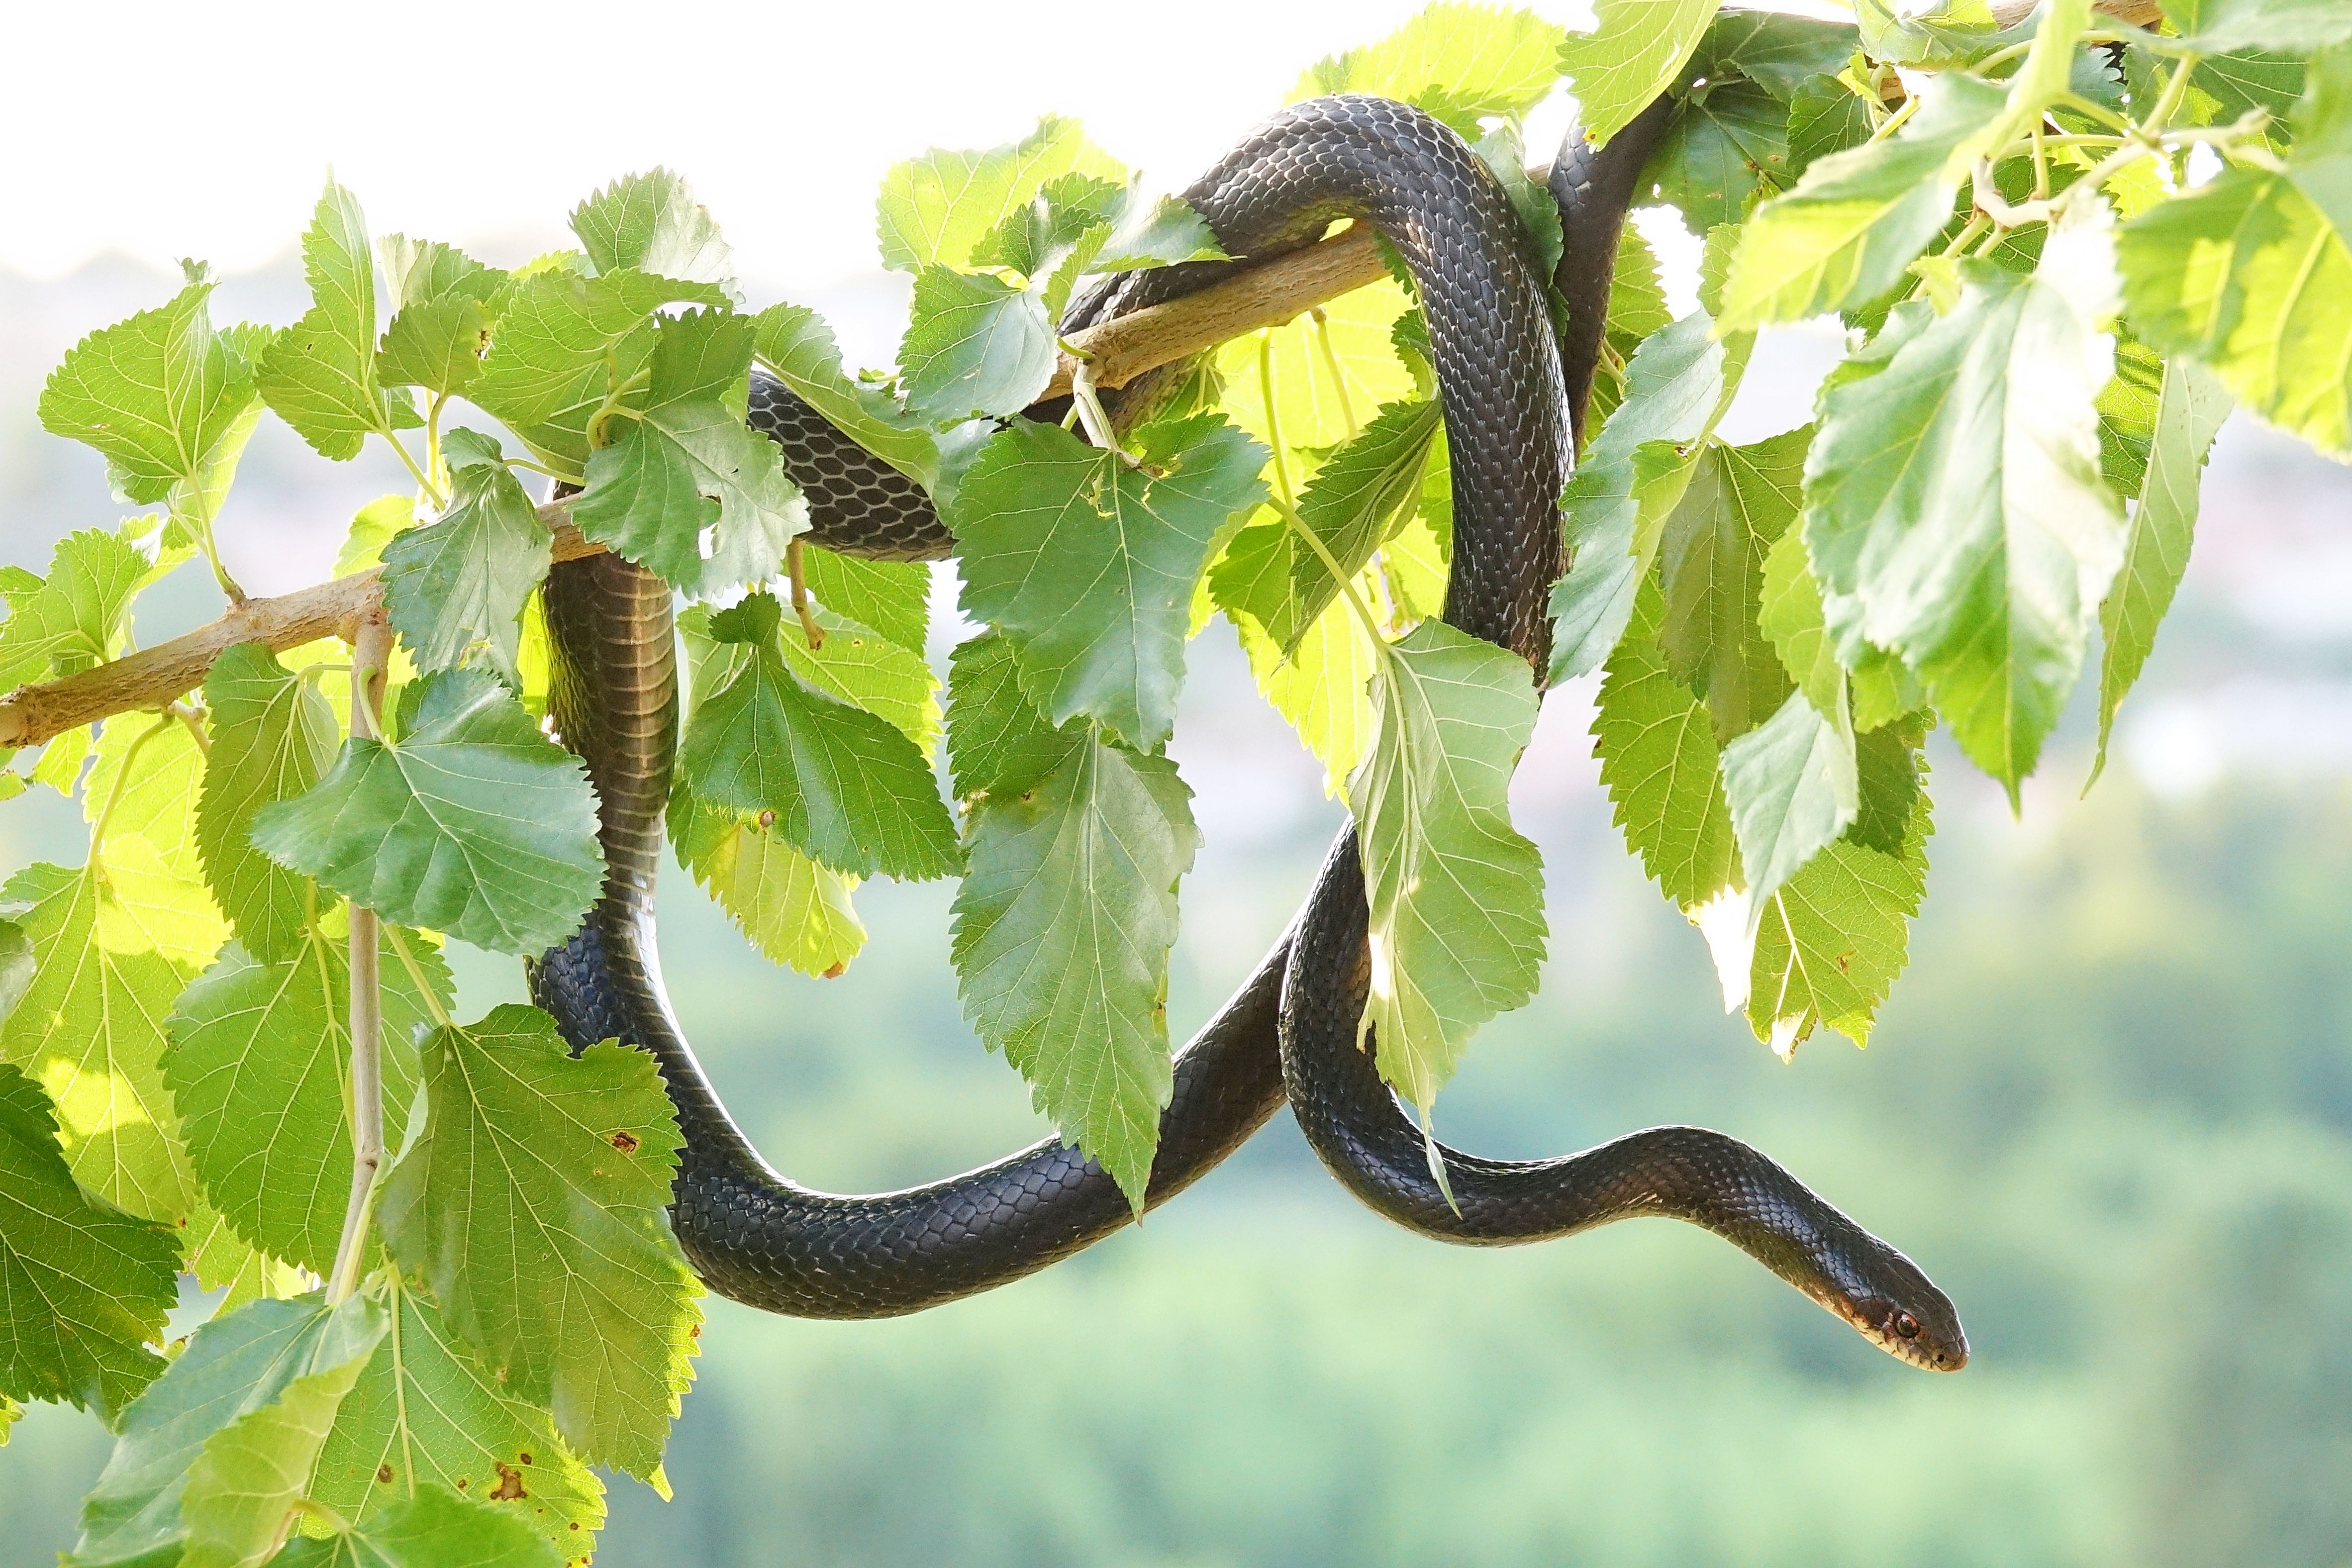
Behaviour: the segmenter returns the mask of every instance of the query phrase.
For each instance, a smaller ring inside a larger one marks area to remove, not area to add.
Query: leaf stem
[[[2108,126],[2117,132],[2127,136],[2133,134],[2135,129],[2127,119],[2105,106],[2073,92],[2061,94],[2054,101],[2052,107],[2061,107]]]
[[[201,755],[209,760],[211,742],[204,721],[204,713],[184,700],[175,700],[166,706],[165,712],[182,722],[187,729]]]
[[[1993,226],[1991,219],[1982,212],[1974,213],[1969,222],[1937,255],[1941,257],[1950,257],[1964,254],[1973,243]]]
[[[1904,103],[1889,115],[1887,119],[1875,129],[1869,140],[1873,143],[1882,141],[1895,134],[1916,110],[1921,99],[1915,93],[1906,97]]]
[[[1326,545],[1286,499],[1275,498],[1269,501],[1287,524],[1302,538],[1328,572],[1373,644],[1384,667],[1389,659],[1388,646],[1381,626],[1355,584]]]
[[[398,925],[382,928],[423,1001],[427,1012],[438,1028],[448,1029],[456,1026],[446,1011],[439,1002],[406,941],[404,932]]]
[[[786,557],[790,603],[800,623],[808,647],[813,652],[823,648],[826,634],[816,620],[811,608],[805,584],[803,540],[796,536],[788,542]]]
[[[1071,396],[1081,424],[1092,444],[1114,455],[1130,468],[1140,467],[1140,461],[1127,452],[1118,443],[1110,420],[1100,401],[1091,364],[1081,360],[1073,374]]]
[[[1333,384],[1350,440],[1360,436],[1360,428],[1347,388],[1346,382],[1331,340],[1327,312],[1319,304],[1309,311],[1314,323],[1321,361]]]
[[[1271,351],[1271,333],[1267,331],[1260,334],[1258,366],[1261,394],[1265,411],[1268,437],[1276,479],[1276,491],[1285,506],[1295,505],[1295,499],[1289,479],[1275,395],[1275,384]]]
[[[417,486],[420,493],[436,513],[447,504],[446,495],[402,442],[389,431],[379,428],[378,432],[397,455]]]
[[[156,722],[135,737],[127,748],[105,805],[93,826],[90,839],[89,857],[93,862],[98,860],[102,844],[114,816],[126,794],[133,763],[149,742],[179,721],[174,715],[166,710],[158,715]]]
[[[351,733],[354,739],[382,740],[381,704],[389,666],[393,637],[386,611],[380,605],[361,614],[352,637]]]

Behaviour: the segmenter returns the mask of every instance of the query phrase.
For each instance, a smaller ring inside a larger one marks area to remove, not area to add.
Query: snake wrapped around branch
[[[873,1196],[814,1192],[772,1171],[730,1119],[685,1040],[664,990],[656,949],[654,896],[680,718],[671,588],[644,567],[604,554],[556,565],[546,583],[553,728],[585,762],[599,795],[608,875],[602,900],[570,942],[531,964],[532,994],[576,1047],[612,1037],[646,1047],[658,1061],[684,1135],[671,1217],[684,1252],[713,1289],[751,1305],[799,1317],[862,1318],[904,1314],[1007,1283],[1086,1247],[1134,1218],[1129,1200],[1102,1167],[1055,1138],[953,1178]],[[1115,277],[1075,301],[1062,329],[1072,331],[1202,287],[1232,270],[1312,243],[1341,217],[1370,226],[1410,271],[1425,319],[1450,450],[1454,543],[1444,620],[1545,667],[1548,590],[1565,564],[1558,504],[1601,348],[1618,237],[1672,105],[1665,97],[1597,152],[1572,131],[1550,175],[1567,241],[1554,278],[1569,318],[1556,336],[1532,248],[1500,184],[1454,132],[1417,109],[1352,94],[1297,103],[1263,124],[1183,195],[1235,262],[1192,263]],[[1423,1234],[1468,1244],[1519,1244],[1644,1214],[1681,1218],[1721,1234],[1899,1359],[1937,1371],[1963,1364],[1967,1343],[1953,1306],[1921,1271],[1752,1147],[1705,1128],[1659,1127],[1552,1161],[1487,1162],[1426,1142],[1356,1040],[1368,980],[1364,880],[1352,827],[1340,835],[1304,908],[1251,976],[1178,1054],[1146,1199],[1153,1206],[1181,1192],[1247,1139],[1286,1100],[1318,1154],[1347,1187],[1381,1214]],[[921,487],[858,447],[780,384],[755,371],[749,407],[809,500],[812,542],[847,554],[901,561],[945,558],[954,542]]]

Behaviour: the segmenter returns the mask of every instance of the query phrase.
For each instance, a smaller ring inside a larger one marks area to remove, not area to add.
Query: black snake
[[[779,1176],[755,1152],[722,1107],[679,1030],[660,983],[653,902],[679,714],[671,590],[649,572],[606,554],[556,565],[546,584],[553,728],[586,762],[599,796],[608,877],[603,899],[571,942],[532,965],[532,993],[576,1047],[614,1037],[655,1054],[678,1112],[683,1140],[671,1216],[683,1250],[713,1289],[753,1306],[799,1316],[859,1319],[908,1313],[1021,1278],[1090,1245],[1134,1217],[1127,1200],[1102,1168],[1053,1138],[994,1163],[925,1186],[866,1197],[820,1194]],[[1665,125],[1665,99],[1597,153],[1572,132],[1550,179],[1568,239],[1555,279],[1569,307],[1568,331],[1556,340],[1529,245],[1502,186],[1454,132],[1417,109],[1352,94],[1294,105],[1268,121],[1184,194],[1231,255],[1254,262],[1313,241],[1340,216],[1370,224],[1410,269],[1423,310],[1448,430],[1455,522],[1446,621],[1545,666],[1547,591],[1563,566],[1557,500],[1597,358],[1618,237],[1643,163]],[[1353,1037],[1366,991],[1366,913],[1353,830],[1339,839],[1305,908],[1251,977],[1179,1054],[1147,1198],[1154,1205],[1179,1193],[1250,1136],[1286,1097],[1318,1153],[1352,1192],[1400,1224],[1454,1241],[1508,1245],[1638,1215],[1670,1215],[1717,1230],[1902,1360],[1947,1371],[1966,1361],[1966,1341],[1951,1305],[1921,1272],[1752,1148],[1703,1128],[1658,1128],[1553,1162],[1492,1163],[1443,1150],[1453,1201],[1437,1190],[1428,1149]],[[811,542],[869,558],[940,559],[953,544],[923,489],[860,448],[765,374],[754,373],[751,417],[779,443],[811,506]],[[1062,324],[1068,331],[1202,287],[1233,264],[1201,263],[1120,276],[1081,298]]]

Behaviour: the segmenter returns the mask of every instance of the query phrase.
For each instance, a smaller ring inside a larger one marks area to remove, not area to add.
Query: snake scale
[[[598,795],[608,872],[603,897],[574,938],[530,966],[533,994],[575,1047],[617,1037],[653,1053],[676,1106],[683,1136],[671,1217],[682,1248],[712,1289],[759,1308],[809,1318],[870,1318],[908,1313],[1019,1279],[1090,1245],[1134,1218],[1128,1201],[1103,1169],[1055,1138],[943,1182],[870,1196],[820,1194],[774,1173],[738,1130],[695,1059],[663,991],[655,943],[654,895],[680,713],[671,591],[656,576],[616,555],[559,563],[546,584],[552,728],[585,762]],[[1343,216],[1375,227],[1411,272],[1425,315],[1451,452],[1455,542],[1444,619],[1545,667],[1548,589],[1564,565],[1557,503],[1598,355],[1619,233],[1671,108],[1664,98],[1598,152],[1572,132],[1550,177],[1568,241],[1554,278],[1569,312],[1556,337],[1530,245],[1500,184],[1456,134],[1423,112],[1383,99],[1346,94],[1297,104],[1269,119],[1183,195],[1233,257],[1253,263],[1313,241]],[[1304,908],[1255,971],[1178,1055],[1146,1202],[1166,1202],[1245,1141],[1286,1100],[1318,1154],[1349,1189],[1386,1216],[1423,1234],[1470,1245],[1525,1243],[1641,1214],[1675,1216],[1720,1233],[1899,1359],[1938,1371],[1964,1363],[1967,1343],[1952,1305],[1909,1260],[1855,1225],[1759,1151],[1705,1128],[1660,1127],[1550,1162],[1490,1162],[1426,1143],[1354,1039],[1368,975],[1363,882],[1352,829],[1340,834]],[[873,559],[944,558],[954,542],[920,487],[866,453],[772,379],[754,372],[750,418],[778,443],[810,506],[812,543]],[[1077,300],[1061,325],[1069,331],[1202,288],[1236,264],[1198,263],[1118,276]]]

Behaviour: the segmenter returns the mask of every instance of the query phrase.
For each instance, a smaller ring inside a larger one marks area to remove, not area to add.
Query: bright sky
[[[1171,189],[1181,186],[1283,100],[1303,68],[1322,55],[1380,37],[1418,9],[1422,0],[1099,0],[1055,5],[858,0],[819,5],[791,0],[674,0],[668,5],[419,0],[390,5],[115,0],[104,5],[13,5],[0,77],[0,267],[51,277],[109,249],[163,263],[190,254],[234,273],[286,250],[305,225],[328,166],[362,198],[373,231],[495,244],[487,259],[510,264],[562,242],[563,215],[599,183],[659,163],[683,172],[722,225],[748,276],[809,289],[874,268],[872,193],[889,164],[931,145],[986,146],[1018,137],[1042,110],[1076,114],[1102,145]],[[1586,0],[1538,0],[1538,9],[1567,26],[1590,26]],[[1538,123],[1555,139],[1567,114],[1558,104]]]

